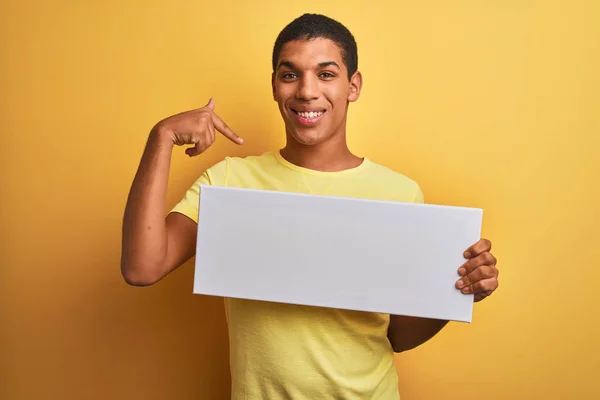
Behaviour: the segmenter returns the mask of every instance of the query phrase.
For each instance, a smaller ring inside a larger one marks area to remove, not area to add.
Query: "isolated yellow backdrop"
[[[325,2],[77,1],[4,1],[0,6],[1,192],[0,399],[225,399],[229,392],[226,328],[221,300],[192,295],[193,270],[190,262],[152,288],[128,288],[119,273],[121,219],[127,194],[148,132],[158,119],[216,100],[216,111],[247,143],[239,148],[222,138],[201,158],[188,159],[181,148],[175,149],[169,192],[170,207],[203,170],[226,155],[247,155],[275,149],[283,144],[283,127],[270,91],[270,59],[273,42],[281,27],[303,12],[321,12],[341,20],[355,33],[365,85],[361,99],[350,107],[349,138],[352,149],[418,180],[429,203],[483,207],[484,236],[492,240],[499,263],[501,286],[493,297],[475,306],[473,324],[451,324],[442,334],[420,348],[397,357],[403,399],[600,399],[599,244],[600,33],[597,1],[335,1]]]

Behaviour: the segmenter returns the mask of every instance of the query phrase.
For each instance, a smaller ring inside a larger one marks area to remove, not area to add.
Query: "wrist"
[[[172,131],[164,126],[160,122],[155,125],[151,131],[150,136],[150,141],[161,147],[169,147],[171,148],[175,146],[174,140],[174,136]]]

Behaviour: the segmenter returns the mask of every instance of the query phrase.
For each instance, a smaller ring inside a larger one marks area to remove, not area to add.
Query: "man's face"
[[[349,82],[347,69],[343,61],[339,47],[331,40],[319,38],[309,41],[302,40],[289,42],[284,45],[279,56],[277,67],[272,80],[273,94],[285,123],[288,139],[292,138],[303,145],[313,145],[322,143],[332,138],[337,138],[345,134],[347,107],[348,103],[358,99],[362,82],[360,73],[356,72]]]

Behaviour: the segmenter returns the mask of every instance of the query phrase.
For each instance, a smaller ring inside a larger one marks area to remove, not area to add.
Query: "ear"
[[[272,75],[271,81],[272,91],[273,98],[276,102],[277,100],[276,96],[275,81],[275,72],[273,72]]]
[[[358,71],[351,77],[350,81],[350,85],[348,99],[349,102],[354,102],[358,100],[362,87],[363,82],[362,81],[362,74]]]

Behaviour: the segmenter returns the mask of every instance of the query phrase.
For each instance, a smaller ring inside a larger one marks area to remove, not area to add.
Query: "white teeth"
[[[324,113],[322,112],[298,112],[299,115],[305,118],[313,119]]]

